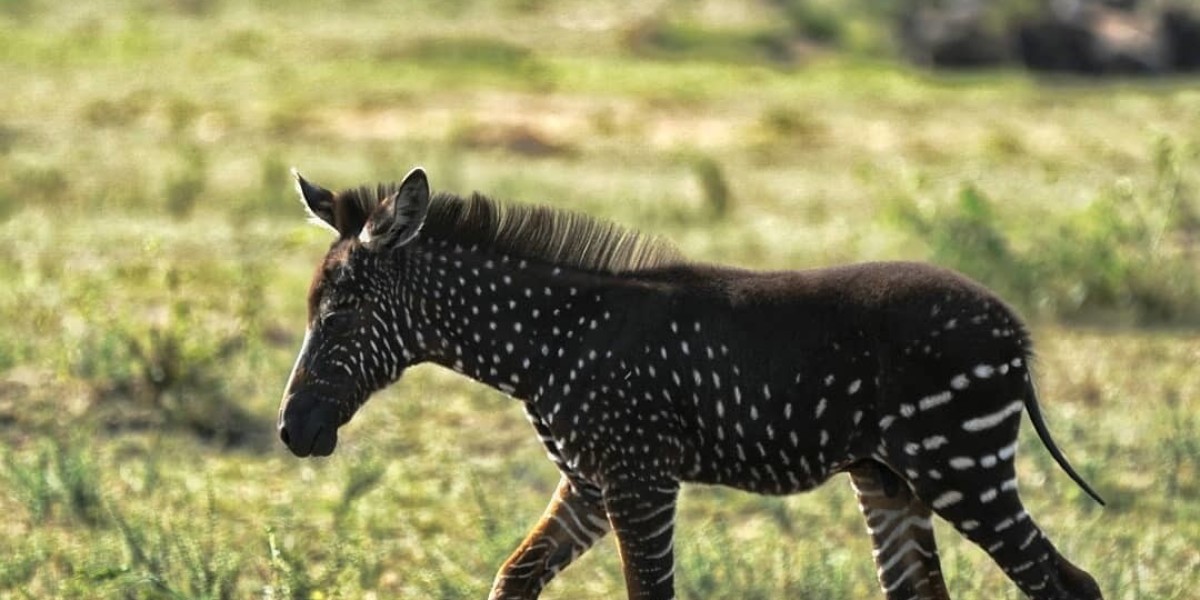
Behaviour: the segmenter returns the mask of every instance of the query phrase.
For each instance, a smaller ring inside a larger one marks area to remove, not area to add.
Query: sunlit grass
[[[1019,460],[1023,494],[1033,514],[1071,559],[1092,571],[1111,598],[1187,598],[1200,560],[1200,463],[1198,302],[1200,95],[1189,82],[1039,83],[1017,72],[941,78],[863,59],[815,55],[797,63],[761,62],[743,45],[780,16],[761,6],[732,16],[726,5],[679,8],[686,36],[728,44],[719,52],[641,58],[628,37],[646,18],[634,7],[575,2],[431,2],[406,12],[389,3],[351,2],[340,8],[179,0],[166,3],[12,4],[0,18],[0,317],[0,512],[0,597],[149,598],[484,597],[496,568],[544,508],[558,478],[516,404],[440,369],[420,367],[373,400],[345,430],[336,456],[307,462],[291,458],[273,438],[276,403],[302,332],[307,281],[328,240],[324,231],[306,224],[286,171],[292,165],[329,188],[397,178],[415,164],[425,165],[436,188],[586,211],[672,239],[689,257],[759,268],[805,268],[858,260],[928,259],[959,268],[997,288],[1034,319],[1044,410],[1060,447],[1111,503],[1101,510],[1071,483],[1026,431]],[[688,487],[680,507],[678,587],[682,598],[877,597],[869,544],[844,476],[811,494],[778,500],[718,488]],[[1016,591],[979,550],[939,524],[946,578],[957,598],[1016,598]],[[549,598],[618,598],[625,589],[611,538],[548,587]]]

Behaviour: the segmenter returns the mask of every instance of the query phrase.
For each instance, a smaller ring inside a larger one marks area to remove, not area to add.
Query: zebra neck
[[[604,349],[605,339],[613,335],[609,326],[622,316],[615,306],[609,306],[609,296],[622,285],[615,277],[586,273],[507,256],[476,253],[464,248],[421,249],[410,255],[405,283],[406,313],[411,314],[414,343],[423,359],[452,369],[514,397],[532,401],[552,391],[568,393],[573,382],[588,365],[612,350]]]

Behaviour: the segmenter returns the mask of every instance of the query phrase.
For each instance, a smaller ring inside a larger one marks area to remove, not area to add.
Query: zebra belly
[[[682,479],[688,482],[721,485],[755,493],[781,495],[808,491],[820,485],[856,459],[842,449],[836,450],[820,448],[816,443],[793,444],[789,436],[773,439],[750,437],[686,444],[682,467]]]

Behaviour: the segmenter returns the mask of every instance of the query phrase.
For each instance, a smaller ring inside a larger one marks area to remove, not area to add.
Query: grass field
[[[799,268],[875,259],[925,259],[965,271],[1003,293],[1031,320],[1039,349],[1038,379],[1050,427],[1074,464],[1110,502],[1098,508],[1062,474],[1026,428],[1018,464],[1026,503],[1067,556],[1094,574],[1110,599],[1199,599],[1200,539],[1200,90],[1193,81],[1039,81],[1017,72],[943,76],[913,71],[880,57],[870,24],[850,19],[842,32],[858,50],[836,55],[792,46],[785,61],[763,51],[763,35],[779,36],[770,4],[673,3],[637,8],[622,3],[453,0],[395,7],[389,2],[283,3],[198,0],[99,2],[72,8],[40,0],[7,0],[0,3],[0,518],[0,598],[484,598],[495,569],[541,512],[558,478],[515,402],[445,371],[421,366],[374,399],[344,431],[338,453],[327,459],[295,460],[273,436],[276,404],[302,335],[307,281],[329,239],[306,222],[286,170],[294,165],[316,182],[334,188],[401,177],[412,165],[424,164],[436,189],[548,204],[597,214],[674,240],[690,257],[760,268]],[[686,487],[680,511],[677,580],[681,598],[878,598],[868,538],[844,476],[813,494],[773,500],[716,488]],[[1016,591],[981,552],[938,523],[946,578],[957,599],[1018,598]],[[610,537],[548,587],[547,598],[610,598],[624,594],[616,552]]]

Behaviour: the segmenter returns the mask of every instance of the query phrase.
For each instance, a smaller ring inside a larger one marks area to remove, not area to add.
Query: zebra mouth
[[[280,420],[279,427],[280,438],[290,451],[298,457],[319,456],[330,456],[337,445],[337,429],[340,424],[336,406],[333,402],[307,397],[298,397],[291,400]]]
[[[315,432],[307,449],[306,450],[295,446],[291,447],[292,452],[298,456],[302,457],[306,456],[323,457],[331,455],[335,448],[337,443],[337,434],[336,427],[330,426],[322,426]]]

